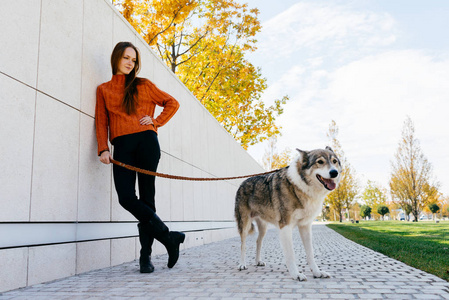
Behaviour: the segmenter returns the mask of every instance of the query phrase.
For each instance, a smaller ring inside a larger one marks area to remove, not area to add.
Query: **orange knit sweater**
[[[129,115],[123,110],[122,105],[124,94],[125,75],[113,75],[111,81],[99,85],[97,89],[97,96],[95,116],[97,141],[98,143],[98,155],[105,150],[109,150],[108,143],[108,132],[109,134],[109,140],[113,143],[114,138],[124,135],[150,130],[157,132],[158,127],[162,126],[170,120],[179,108],[179,103],[173,97],[159,89],[149,79],[144,79],[144,82],[137,86],[138,94],[138,100],[136,114]],[[139,120],[147,115],[152,116],[154,125],[141,125]],[[153,119],[156,105],[164,107],[163,112],[155,119]]]

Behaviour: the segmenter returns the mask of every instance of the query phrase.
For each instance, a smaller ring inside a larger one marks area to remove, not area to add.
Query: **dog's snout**
[[[335,170],[331,170],[329,173],[331,178],[336,178],[338,175],[338,171],[334,169]]]

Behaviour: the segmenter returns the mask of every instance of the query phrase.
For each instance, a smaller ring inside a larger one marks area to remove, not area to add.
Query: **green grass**
[[[435,275],[449,282],[449,221],[437,223],[433,222],[411,222],[389,221],[362,221],[358,224],[346,223],[334,223],[328,224],[328,227],[343,235],[345,237],[357,243],[376,251],[403,262],[413,267]]]

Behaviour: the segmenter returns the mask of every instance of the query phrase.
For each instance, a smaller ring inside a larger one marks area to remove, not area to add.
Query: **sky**
[[[269,86],[261,98],[268,104],[287,95],[291,98],[285,106],[285,113],[278,118],[278,124],[282,126],[282,136],[277,139],[277,151],[281,153],[285,148],[308,150],[325,147],[330,144],[327,135],[331,121],[335,121],[339,129],[338,140],[362,187],[370,180],[388,188],[392,162],[400,141],[404,122],[409,115],[415,125],[415,137],[419,140],[422,152],[432,165],[434,180],[440,183],[440,192],[449,197],[449,127],[447,123],[449,112],[449,0],[356,0],[352,1],[326,0],[239,0],[251,8],[256,7],[260,10],[261,32],[256,36],[258,49],[247,58],[254,65],[259,67]],[[249,147],[248,152],[260,163],[267,148],[267,142]]]

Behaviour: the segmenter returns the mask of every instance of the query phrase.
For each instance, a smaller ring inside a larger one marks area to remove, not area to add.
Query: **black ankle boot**
[[[147,228],[140,223],[138,224],[139,234],[139,239],[141,246],[139,262],[140,270],[141,273],[150,273],[154,272],[154,267],[152,263],[151,262],[151,256],[150,258],[151,252],[152,238],[149,234],[148,230],[146,230]]]
[[[176,264],[179,257],[179,248],[180,244],[184,242],[185,238],[185,234],[181,232],[169,231],[168,227],[161,221],[155,213],[150,219],[148,225],[155,238],[164,245],[168,253],[169,258],[167,263],[168,268],[172,268]]]
[[[154,272],[154,266],[151,261],[151,257],[149,257],[149,256],[145,258],[141,256],[139,260],[140,272],[141,273],[150,273]]]
[[[169,257],[168,262],[167,264],[168,268],[172,268],[176,263],[179,257],[179,250],[180,244],[184,242],[185,238],[185,233],[173,231],[169,233],[169,237],[167,242],[163,245],[166,247]]]

